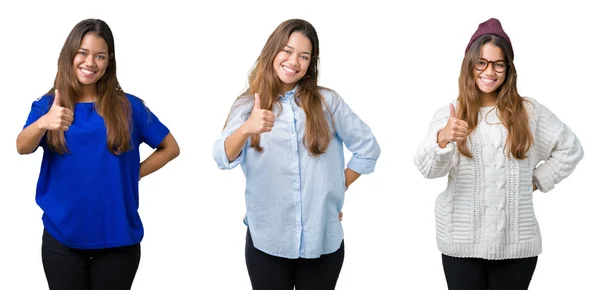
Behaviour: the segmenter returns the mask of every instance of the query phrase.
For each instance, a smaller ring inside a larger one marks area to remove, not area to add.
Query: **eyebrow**
[[[288,45],[286,45],[284,46],[293,50],[294,50],[296,49]],[[311,53],[309,52],[303,52],[301,53],[311,55]]]
[[[84,51],[89,52],[89,50],[84,48],[79,48],[79,50],[83,50]],[[106,55],[109,53],[105,52],[99,52],[96,54],[106,54]]]
[[[507,61],[503,58],[498,58],[500,59],[494,60],[494,62],[501,61]],[[489,61],[488,59],[481,57],[478,59],[483,60]]]

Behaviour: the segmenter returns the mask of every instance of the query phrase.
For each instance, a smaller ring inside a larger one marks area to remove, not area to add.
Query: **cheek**
[[[504,84],[506,80],[506,74],[501,75],[503,76],[499,76],[499,80],[501,81],[499,81],[500,85]]]
[[[302,76],[304,76],[305,75],[307,71],[310,66],[310,61],[304,61],[302,64],[302,68],[301,66],[302,72]]]
[[[477,81],[479,77],[479,71],[473,70],[472,73],[472,77],[475,82],[477,82]]]
[[[76,67],[80,65],[84,60],[84,58],[79,55],[78,55],[74,58],[73,63],[73,65]]]
[[[277,54],[273,62],[273,66],[276,67],[278,67],[284,60],[285,62],[285,55],[281,52]]]

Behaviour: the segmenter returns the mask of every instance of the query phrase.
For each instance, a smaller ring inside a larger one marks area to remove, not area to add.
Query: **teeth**
[[[493,79],[480,78],[482,82],[486,84],[490,84],[494,83],[495,80]]]
[[[81,71],[85,74],[90,75],[94,73],[93,71],[81,68]]]
[[[291,69],[285,66],[282,66],[283,70],[284,70],[291,73],[296,73],[296,70]]]

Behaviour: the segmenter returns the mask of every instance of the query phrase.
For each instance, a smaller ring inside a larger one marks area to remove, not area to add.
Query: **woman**
[[[339,217],[343,203],[345,190],[361,175],[373,172],[381,150],[370,129],[333,90],[318,86],[319,41],[314,27],[304,20],[292,19],[281,23],[269,37],[249,77],[249,87],[234,103],[221,137],[215,142],[213,156],[220,169],[231,169],[240,164],[246,178],[246,216],[244,221],[248,228],[246,243],[246,262],[253,289],[334,289],[343,263],[344,254],[343,233]],[[344,170],[343,144],[354,154]]]
[[[71,290],[130,289],[140,261],[140,245],[143,235],[143,227],[138,212],[138,183],[140,179],[164,166],[179,154],[179,147],[169,130],[144,104],[141,99],[123,92],[116,77],[116,61],[113,35],[108,25],[101,20],[87,19],[77,24],[66,39],[58,61],[58,69],[52,90],[34,102],[23,130],[17,137],[17,151],[21,154],[31,154],[41,147],[44,151],[36,194],[36,202],[43,211],[43,224],[42,261],[50,289]],[[145,160],[140,163],[139,145],[144,142],[156,150]]]
[[[448,175],[447,189],[438,196],[436,203],[436,227],[438,248],[442,253],[442,260],[449,289],[473,290],[480,289],[528,289],[542,247],[539,227],[533,211],[532,194],[536,189],[546,193],[571,174],[583,156],[583,150],[575,134],[547,108],[532,98],[521,97],[517,91],[514,54],[510,40],[497,19],[492,18],[480,24],[467,46],[459,79],[459,95],[457,101],[438,110],[430,125],[428,134],[416,153],[414,160],[417,167],[426,178],[438,178]]]

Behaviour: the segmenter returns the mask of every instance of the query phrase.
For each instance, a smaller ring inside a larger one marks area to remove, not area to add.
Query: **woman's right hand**
[[[275,117],[273,112],[269,110],[261,109],[261,104],[259,95],[256,92],[255,97],[254,107],[250,116],[244,124],[245,133],[250,134],[258,134],[271,131],[274,125]]]
[[[74,117],[74,113],[70,109],[66,108],[60,106],[60,94],[58,90],[55,90],[55,95],[53,103],[49,111],[43,117],[42,128],[53,131],[67,131],[71,125],[73,121]]]
[[[449,142],[460,142],[467,136],[468,122],[458,119],[456,116],[455,108],[453,104],[450,104],[450,117],[448,121],[446,126],[438,132],[437,140],[440,147],[445,148]]]

